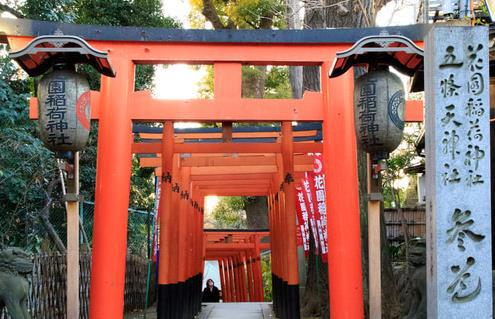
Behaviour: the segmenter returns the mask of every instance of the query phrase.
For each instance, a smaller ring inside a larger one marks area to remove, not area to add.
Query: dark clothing
[[[219,302],[220,300],[220,294],[219,289],[215,286],[214,285],[211,289],[211,291],[209,287],[205,287],[205,288],[203,291],[202,302]]]

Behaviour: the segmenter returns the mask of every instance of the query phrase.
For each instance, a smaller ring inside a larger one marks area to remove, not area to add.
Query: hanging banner
[[[157,177],[155,177],[155,200],[154,229],[153,233],[152,250],[152,259],[155,263],[157,260],[158,253],[159,247],[159,226],[158,228],[159,212],[160,195],[161,185],[161,178]]]
[[[298,222],[298,232],[301,236],[302,245],[307,256],[309,249],[309,224],[307,206],[304,198],[304,194],[303,190],[301,186],[296,186],[296,210]]]
[[[301,233],[301,228],[298,226],[296,229],[296,235],[297,243],[297,247],[303,247],[304,245],[303,237]]]
[[[314,168],[313,172],[306,172],[303,181],[303,183],[310,213],[310,220],[315,242],[318,242],[319,250],[321,253],[323,262],[327,262],[328,248],[327,233],[325,184],[325,178],[322,155],[320,154],[307,154],[314,156]]]
[[[304,179],[303,177],[301,181],[302,182],[304,198],[307,208],[309,222],[313,236],[315,248],[315,253],[319,255],[319,237],[317,227],[316,218],[315,214],[316,214],[313,197],[311,190],[312,183],[306,172]]]
[[[317,214],[320,218],[317,221],[319,231],[321,248],[323,260],[326,262],[328,253],[327,223],[326,204],[325,176],[323,162],[323,158],[321,153],[315,153],[314,156],[314,161],[315,167],[313,173],[313,183],[315,198],[315,206]]]

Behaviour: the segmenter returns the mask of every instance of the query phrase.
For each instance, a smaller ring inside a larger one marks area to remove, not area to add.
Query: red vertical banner
[[[313,236],[315,247],[315,253],[319,255],[319,237],[317,228],[316,217],[316,213],[313,196],[311,191],[312,179],[308,176],[307,172],[302,180],[303,193],[305,202],[308,209],[307,208],[309,222]]]
[[[314,170],[311,172],[306,172],[305,176],[302,180],[305,195],[309,210],[309,218],[317,252],[321,252],[323,262],[327,262],[328,250],[327,230],[325,192],[325,177],[322,156],[323,155],[318,153],[316,154],[308,154],[314,156]]]
[[[307,254],[309,250],[309,225],[307,205],[306,204],[302,187],[297,185],[295,194],[296,198],[296,209],[298,221],[298,233],[300,233],[301,237],[302,244],[304,248],[305,254]]]
[[[299,247],[304,246],[303,236],[301,232],[302,230],[300,226],[296,228],[297,232],[296,230],[296,234],[297,246]]]
[[[317,152],[314,156],[314,161],[315,167],[313,173],[313,182],[312,184],[314,191],[312,191],[315,197],[315,206],[318,217],[319,217],[317,221],[319,233],[322,256],[323,261],[326,262],[327,261],[328,249],[327,226],[327,221],[325,187],[325,174],[324,170],[322,154]]]

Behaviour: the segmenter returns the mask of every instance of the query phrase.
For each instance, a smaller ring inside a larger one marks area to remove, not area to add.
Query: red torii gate
[[[127,218],[132,152],[161,153],[163,176],[161,203],[161,227],[171,231],[161,233],[160,242],[177,242],[161,251],[159,280],[161,296],[167,296],[166,287],[178,281],[198,281],[202,270],[202,218],[199,207],[204,195],[191,191],[189,195],[193,209],[173,191],[173,185],[179,178],[173,164],[175,153],[277,153],[281,168],[272,184],[282,188],[270,198],[271,238],[286,238],[272,243],[273,274],[288,291],[287,297],[294,298],[298,288],[294,186],[286,176],[294,176],[294,152],[307,153],[307,146],[292,143],[291,121],[320,121],[324,124],[322,149],[327,173],[328,222],[330,311],[332,318],[363,318],[363,313],[356,146],[353,112],[353,72],[329,80],[327,76],[337,51],[343,51],[363,36],[380,33],[381,29],[356,29],[291,31],[227,31],[165,30],[64,25],[31,21],[0,19],[0,25],[13,51],[21,49],[36,35],[52,34],[57,30],[87,39],[93,47],[107,52],[117,74],[115,78],[102,77],[100,93],[92,92],[92,118],[99,120],[97,171],[90,310],[91,318],[122,318],[125,268]],[[228,143],[208,145],[175,144],[172,138],[164,139],[161,145],[133,146],[132,122],[164,122],[164,136],[173,136],[173,121],[240,122],[282,121],[281,142],[264,145]],[[215,99],[174,101],[154,100],[148,92],[134,91],[135,64],[156,64],[160,63],[214,64]],[[303,99],[247,99],[241,97],[241,65],[311,65],[320,67],[321,92],[305,92]],[[425,31],[423,26],[388,28],[389,33],[399,33],[420,42]],[[406,119],[418,120],[422,113],[418,104],[410,104],[406,112]],[[168,256],[178,256],[188,267],[179,268]],[[170,219],[175,216],[179,221],[178,233],[169,227]],[[291,308],[281,309],[282,317],[299,316]],[[168,310],[162,310],[160,318],[168,318]],[[180,207],[188,214],[177,214],[176,207]],[[162,298],[158,309],[170,300]],[[187,242],[189,250],[181,250]],[[187,180],[187,176],[181,176],[180,180]],[[190,305],[199,304],[194,299]]]

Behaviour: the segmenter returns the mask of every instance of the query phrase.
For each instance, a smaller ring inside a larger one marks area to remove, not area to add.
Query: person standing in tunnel
[[[202,302],[219,302],[220,300],[220,292],[218,288],[214,285],[214,281],[212,279],[208,279],[206,283],[206,287],[203,291]]]

